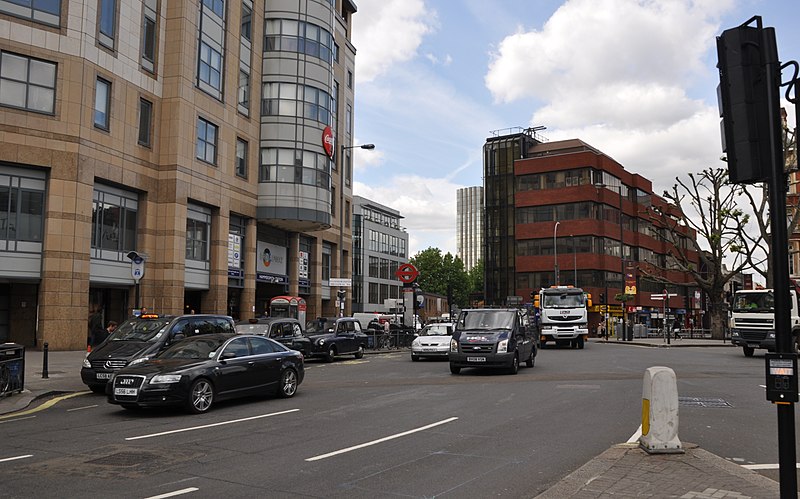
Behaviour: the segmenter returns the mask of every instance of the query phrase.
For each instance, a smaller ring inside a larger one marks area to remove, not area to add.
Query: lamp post
[[[341,147],[340,173],[339,206],[339,218],[340,222],[339,245],[339,258],[340,278],[344,278],[345,271],[344,256],[343,235],[346,221],[344,211],[345,198],[344,194],[345,178],[345,151],[358,148],[368,150],[373,150],[376,145],[371,144],[353,145],[348,146],[343,144]],[[342,289],[337,295],[340,301],[339,308],[339,317],[344,316],[346,290]]]
[[[559,284],[559,270],[557,256],[557,230],[560,223],[559,221],[555,221],[553,236],[554,250],[554,261],[555,281],[555,285],[558,286]]]

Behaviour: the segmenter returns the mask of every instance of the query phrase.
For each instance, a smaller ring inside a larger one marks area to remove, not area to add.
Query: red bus
[[[306,323],[306,302],[302,297],[288,296],[275,296],[270,301],[270,308],[269,313],[270,317],[275,317],[282,318],[284,317],[297,319],[304,327]]]

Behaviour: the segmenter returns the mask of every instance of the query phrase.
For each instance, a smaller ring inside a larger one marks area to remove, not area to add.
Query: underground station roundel
[[[334,144],[335,140],[330,126],[326,126],[322,133],[322,144],[325,151],[329,158],[333,159],[334,151]]]

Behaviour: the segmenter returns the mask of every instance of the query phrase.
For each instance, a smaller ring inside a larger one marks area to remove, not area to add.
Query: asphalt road
[[[0,480],[3,497],[206,497],[489,497],[533,497],[614,444],[630,440],[640,426],[643,371],[649,366],[664,365],[675,370],[681,399],[679,438],[743,465],[777,464],[777,418],[775,408],[764,399],[764,356],[746,358],[735,348],[650,348],[592,343],[583,350],[549,348],[539,353],[534,369],[522,367],[516,376],[464,369],[460,375],[451,375],[446,362],[411,362],[408,353],[370,355],[360,360],[340,360],[331,364],[309,360],[305,380],[294,399],[251,399],[221,404],[205,415],[191,416],[175,410],[130,412],[106,403],[104,397],[89,395],[67,399],[41,412],[0,421]],[[777,470],[760,471],[776,479]]]

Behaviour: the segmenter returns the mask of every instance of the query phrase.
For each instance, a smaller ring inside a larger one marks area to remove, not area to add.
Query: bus
[[[275,296],[270,301],[269,313],[270,317],[283,318],[295,318],[304,326],[306,322],[306,302],[302,297],[288,296]]]

